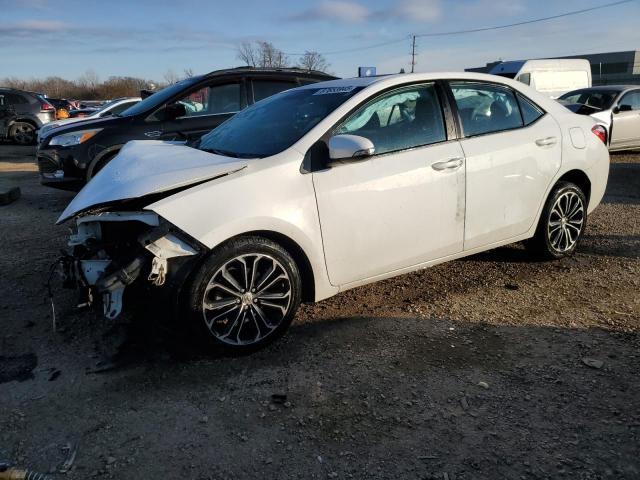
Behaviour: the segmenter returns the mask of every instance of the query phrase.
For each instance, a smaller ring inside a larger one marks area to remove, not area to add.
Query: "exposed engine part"
[[[92,305],[94,296],[102,299],[104,317],[114,319],[122,312],[124,289],[138,279],[144,270],[148,282],[157,287],[164,285],[171,268],[170,259],[198,254],[197,248],[181,238],[180,232],[152,212],[133,212],[106,212],[82,216],[77,219],[77,229],[70,237],[69,246],[73,247],[73,255],[61,258],[66,279],[65,285],[79,288],[81,294],[78,307]]]
[[[167,260],[171,258],[196,254],[198,252],[195,249],[171,233],[166,234],[150,243],[146,243],[145,239],[141,240],[147,250],[154,254],[154,258],[152,259],[151,272],[147,278],[154,286],[160,286],[164,284],[168,268],[168,264]]]
[[[134,282],[139,275],[144,263],[144,256],[139,256],[122,268],[112,273],[100,278],[95,284],[97,290],[103,297],[103,306],[105,318],[114,319],[121,313],[122,307],[122,299],[125,287]]]

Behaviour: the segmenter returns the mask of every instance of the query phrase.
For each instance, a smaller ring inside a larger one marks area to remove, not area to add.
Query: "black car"
[[[255,102],[284,90],[311,83],[329,80],[335,77],[319,72],[296,69],[268,69],[241,67],[233,69],[223,70],[183,80],[153,94],[134,106],[113,117],[84,121],[57,128],[41,136],[37,151],[37,158],[42,183],[49,186],[72,190],[78,190],[115,156],[127,141],[138,140],[194,141],[213,129],[239,111]]]
[[[11,110],[15,115],[12,119],[10,124],[5,125],[3,138],[8,138],[16,143],[26,145],[35,143],[36,137],[36,131],[45,124],[55,119],[55,107],[38,93],[6,88],[0,88],[0,108],[7,110]]]

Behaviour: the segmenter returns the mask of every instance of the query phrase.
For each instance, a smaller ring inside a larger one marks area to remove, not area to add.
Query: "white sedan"
[[[65,270],[86,294],[86,301],[101,304],[107,318],[115,318],[126,302],[144,300],[149,289],[161,292],[156,301],[166,301],[175,317],[200,331],[214,346],[237,351],[253,351],[280,336],[290,324],[301,302],[322,300],[344,290],[522,240],[547,259],[572,255],[585,229],[588,214],[597,207],[604,193],[610,166],[604,130],[592,118],[577,115],[517,81],[482,74],[450,73],[444,74],[412,74],[337,80],[290,89],[249,107],[191,145],[154,141],[132,141],[80,192],[61,215],[59,224],[74,217],[77,227],[69,242],[74,252],[64,260]]]

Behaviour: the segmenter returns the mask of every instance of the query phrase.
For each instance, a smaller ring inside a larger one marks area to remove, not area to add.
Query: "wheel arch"
[[[315,277],[311,263],[307,255],[300,245],[294,240],[286,235],[279,232],[268,230],[253,230],[236,235],[224,241],[220,245],[241,237],[256,236],[262,237],[270,240],[276,243],[286,250],[293,258],[300,271],[302,287],[302,302],[313,302],[315,299]]]
[[[560,182],[565,181],[570,182],[575,184],[581,189],[584,194],[588,204],[589,204],[591,192],[591,181],[588,176],[584,171],[578,169],[574,169],[568,171],[561,176],[556,182],[554,186]]]
[[[108,147],[100,151],[92,160],[87,167],[86,178],[88,182],[93,176],[93,173],[97,165],[101,162],[106,158],[112,157],[116,155],[122,148],[125,144],[119,144]]]
[[[37,123],[37,122],[30,118],[26,117],[18,117],[14,119],[13,119],[8,126],[9,131],[17,123],[26,123],[32,125],[36,130],[40,128]]]

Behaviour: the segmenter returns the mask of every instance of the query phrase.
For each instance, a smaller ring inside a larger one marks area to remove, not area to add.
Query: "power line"
[[[614,2],[593,7],[564,13],[552,16],[539,18],[515,23],[496,26],[454,31],[417,34],[416,37],[425,37],[444,36],[461,34],[472,33],[502,29],[536,23],[542,22],[565,17],[584,13],[604,8],[632,2],[637,0],[622,0],[620,1]]]
[[[427,33],[412,35],[409,37],[428,37],[449,36],[510,28],[525,25],[543,22],[551,20],[580,14],[592,11],[637,1],[638,0],[622,0],[584,9],[567,12],[561,14],[508,24],[488,27],[484,27],[472,29],[451,31]],[[366,46],[339,50],[318,52],[323,55],[334,55],[378,48],[407,41],[407,35],[401,39],[394,40]],[[286,53],[286,55],[295,56],[302,56],[306,53]]]

